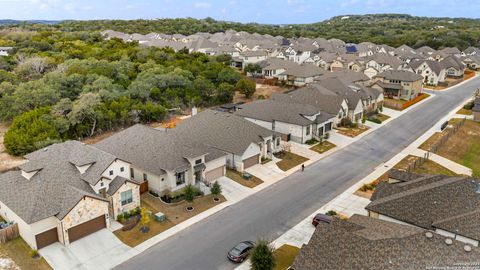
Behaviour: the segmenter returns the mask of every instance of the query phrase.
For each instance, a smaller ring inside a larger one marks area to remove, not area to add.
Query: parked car
[[[250,252],[251,249],[255,246],[255,242],[251,241],[243,241],[238,244],[228,252],[227,256],[229,260],[233,262],[240,263],[244,261],[248,256]]]
[[[318,213],[313,217],[312,224],[316,227],[320,222],[331,223],[333,219],[333,217],[329,215]]]

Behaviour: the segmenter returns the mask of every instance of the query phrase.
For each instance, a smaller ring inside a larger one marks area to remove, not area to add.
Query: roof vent
[[[425,236],[430,239],[433,238],[433,233],[429,232],[427,232],[426,231]]]
[[[447,238],[446,240],[445,238],[445,243],[448,245],[452,245],[453,244],[453,240],[451,238]]]
[[[472,248],[471,246],[467,245],[464,246],[464,251],[467,252],[471,252]]]

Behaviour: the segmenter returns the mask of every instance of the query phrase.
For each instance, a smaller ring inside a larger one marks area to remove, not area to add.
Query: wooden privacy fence
[[[0,243],[5,243],[18,237],[19,237],[19,233],[18,224],[16,223],[4,229],[0,229]]]

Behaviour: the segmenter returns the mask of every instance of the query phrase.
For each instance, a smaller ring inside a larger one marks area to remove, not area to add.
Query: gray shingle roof
[[[109,185],[109,187],[107,193],[107,194],[111,196],[117,192],[117,191],[121,186],[127,182],[133,183],[134,184],[139,185],[141,184],[136,182],[136,181],[119,176],[116,176]]]
[[[438,76],[442,70],[443,69],[439,62],[431,60],[412,60],[409,64],[410,67],[415,70],[423,64],[425,63],[425,64],[429,66],[432,71]]]
[[[407,182],[391,184],[385,184],[378,186],[375,193],[380,192],[373,199],[366,209],[427,229],[433,229],[436,223],[441,224],[446,224],[442,221],[455,219],[457,221],[448,223],[449,225],[457,224],[459,229],[474,226],[470,224],[459,225],[458,221],[465,220],[458,217],[480,210],[480,194],[476,193],[478,187],[480,183],[477,179],[466,177],[451,177],[440,175],[438,176],[426,176]],[[476,232],[468,234],[478,236],[480,235],[480,219],[475,219]]]
[[[352,70],[339,70],[341,71],[328,72],[324,74],[320,77],[320,80],[327,78],[337,78],[341,80],[346,83],[353,83],[369,81],[371,79],[362,72],[356,72]]]
[[[180,123],[173,131],[180,136],[186,137],[193,141],[205,144],[229,153],[233,153],[241,156],[248,148],[251,143],[257,144],[263,142],[263,138],[272,136],[272,131],[257,125],[239,116],[230,113],[215,111],[208,109]]]
[[[309,243],[301,249],[293,264],[291,269],[300,270],[306,270],[327,269],[331,270],[358,269],[383,270],[395,270],[400,269],[413,270],[424,269],[431,267],[445,268],[450,267],[454,268],[463,263],[476,263],[480,255],[479,248],[473,247],[469,253],[464,250],[465,244],[455,240],[451,245],[444,244],[446,238],[435,233],[431,239],[425,236],[426,231],[410,226],[393,223],[354,214],[347,222],[336,218],[331,224],[319,223]]]
[[[190,165],[186,158],[192,158],[207,154],[206,161],[215,159],[224,155],[222,152],[207,146],[189,141],[188,139],[177,135],[171,130],[159,130],[142,125],[137,124],[95,144],[96,147],[128,161],[144,170],[157,175],[162,175],[166,171],[173,171]]]
[[[30,161],[20,167],[30,169],[39,170],[31,179],[27,179],[22,176],[20,170],[13,170],[0,175],[0,200],[26,222],[30,224],[52,216],[62,219],[81,198],[88,196],[103,200],[94,192],[89,183],[97,183],[103,173],[113,161],[115,157],[91,146],[85,145],[76,141],[68,141],[64,143],[52,145],[32,153],[26,156]],[[91,155],[85,160],[92,161],[92,165],[88,169],[86,173],[81,174],[71,161],[84,161],[81,155]],[[36,164],[31,167],[27,164],[31,162]]]
[[[239,106],[239,110],[234,113],[237,115],[257,119],[269,122],[277,121],[304,126],[314,123],[303,115],[312,116],[321,112],[315,107],[303,104],[290,102],[286,102],[273,99],[268,100],[260,100],[245,104]]]
[[[423,76],[420,75],[412,72],[400,70],[389,70],[381,73],[375,76],[376,77],[380,77],[389,80],[397,80],[410,82],[414,82],[419,80],[423,80]]]

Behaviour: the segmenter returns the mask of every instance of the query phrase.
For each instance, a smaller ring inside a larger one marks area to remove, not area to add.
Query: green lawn
[[[376,115],[376,118],[383,122],[390,118],[390,117],[384,114],[379,113],[379,114]]]
[[[263,181],[257,177],[252,175],[251,179],[247,180],[243,178],[242,173],[239,172],[231,169],[227,169],[226,176],[229,178],[242,185],[251,188],[253,188],[258,185],[262,183],[263,183]]]
[[[319,143],[311,147],[310,150],[314,151],[321,154],[328,151],[328,150],[332,149],[336,147],[336,145],[332,143],[327,141],[323,141],[322,143]]]
[[[52,269],[48,264],[43,258],[39,258],[35,259],[31,258],[30,253],[31,249],[22,238],[19,237],[4,244],[0,244],[0,258],[5,258],[13,260],[20,269],[29,270],[29,269],[48,270]]]
[[[274,254],[276,262],[276,266],[273,270],[285,270],[289,268],[293,263],[296,256],[299,252],[301,250],[297,247],[285,244],[286,245],[283,245],[279,248],[274,251]]]
[[[277,162],[277,166],[283,171],[287,171],[309,160],[309,159],[292,153],[290,152],[281,152],[283,153],[279,153],[275,154],[277,158],[283,159],[281,161]]]
[[[468,119],[463,126],[438,149],[437,154],[463,165],[472,169],[474,177],[480,177],[480,123],[469,120]],[[454,119],[449,122],[455,124],[460,119]]]

